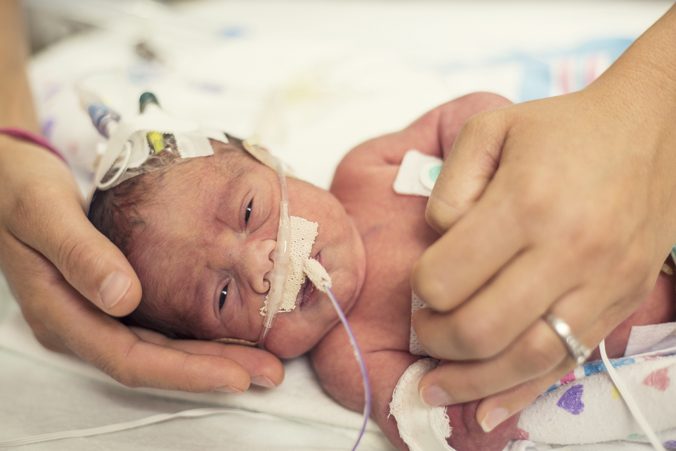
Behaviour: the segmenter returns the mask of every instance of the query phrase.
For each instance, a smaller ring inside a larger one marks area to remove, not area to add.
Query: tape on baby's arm
[[[396,193],[406,195],[429,196],[443,165],[443,161],[439,158],[424,154],[416,150],[412,149],[405,154],[396,177],[393,188]]]

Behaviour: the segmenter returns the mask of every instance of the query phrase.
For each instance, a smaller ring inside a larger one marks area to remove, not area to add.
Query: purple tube
[[[355,352],[355,356],[359,364],[363,379],[365,399],[365,404],[363,413],[364,419],[360,433],[354,446],[351,451],[356,450],[364,434],[370,414],[371,408],[371,394],[369,381],[364,360],[353,333],[346,318],[335,297],[329,287],[322,287],[325,288],[334,307],[347,333]]]

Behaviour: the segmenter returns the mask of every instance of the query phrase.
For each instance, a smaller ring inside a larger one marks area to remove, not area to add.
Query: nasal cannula
[[[284,286],[287,280],[289,263],[289,245],[291,238],[291,229],[289,215],[289,206],[286,182],[283,165],[280,160],[273,157],[277,167],[277,172],[280,182],[282,198],[280,202],[280,216],[276,247],[273,253],[273,258],[274,266],[270,278],[270,289],[268,299],[267,311],[258,343],[259,348],[265,349],[265,341],[268,333],[272,326],[283,299]]]

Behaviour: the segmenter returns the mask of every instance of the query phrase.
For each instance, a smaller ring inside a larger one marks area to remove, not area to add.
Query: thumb
[[[123,316],[132,312],[139,304],[141,297],[141,284],[133,269],[122,252],[95,228],[86,217],[82,208],[79,196],[71,191],[52,190],[48,196],[43,192],[35,192],[24,202],[19,214],[14,215],[10,223],[10,230],[17,238],[43,255],[52,262],[67,281],[71,285],[90,301],[105,312],[114,316]]]
[[[464,124],[457,136],[440,172],[429,199],[426,210],[426,220],[440,235],[445,232],[462,217],[481,196],[498,168],[502,149],[508,128],[509,128],[504,109],[485,112],[473,116]]]

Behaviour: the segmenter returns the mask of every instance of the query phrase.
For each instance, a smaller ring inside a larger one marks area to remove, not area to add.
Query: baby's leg
[[[674,276],[660,272],[654,288],[648,297],[634,313],[623,322],[606,337],[605,341],[607,354],[609,358],[614,358],[623,357],[631,330],[632,326],[638,326],[656,324],[674,321],[676,312],[676,293],[674,283]],[[597,347],[592,353],[589,360],[595,360],[600,359],[600,353]]]

